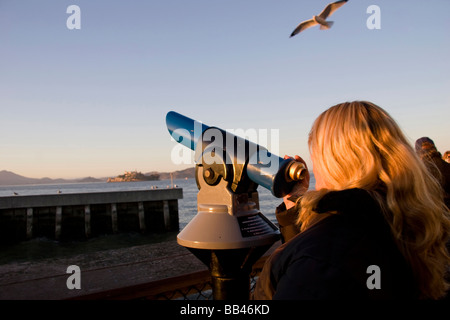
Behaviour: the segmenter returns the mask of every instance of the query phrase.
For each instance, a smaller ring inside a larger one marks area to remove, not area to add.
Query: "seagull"
[[[13,192],[13,195],[17,196],[18,194],[19,193]]]
[[[325,21],[330,16],[339,8],[349,0],[341,0],[333,3],[328,4],[319,15],[315,16],[311,19],[300,23],[292,33],[289,37],[292,37],[304,30],[313,26],[320,24],[320,29],[323,30],[329,29],[333,25],[333,21]]]

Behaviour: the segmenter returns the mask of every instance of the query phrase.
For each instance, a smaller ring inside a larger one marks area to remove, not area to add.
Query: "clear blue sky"
[[[180,170],[194,165],[175,165],[170,156],[176,143],[171,140],[165,125],[165,116],[170,109],[223,129],[279,129],[279,154],[302,155],[309,162],[307,136],[313,121],[324,110],[337,103],[360,99],[369,100],[383,107],[395,118],[411,141],[423,136],[432,137],[441,153],[450,149],[450,18],[450,0],[410,1],[351,0],[330,17],[335,23],[330,30],[309,29],[293,38],[288,37],[298,23],[319,13],[329,1],[317,0],[162,0],[154,1],[0,0],[0,170],[8,170],[29,177],[97,177],[112,176],[136,169],[143,172]],[[81,8],[81,29],[69,30],[66,25],[68,6],[74,4]],[[369,30],[365,22],[372,15],[365,12],[370,5],[378,5],[381,10],[381,30]]]

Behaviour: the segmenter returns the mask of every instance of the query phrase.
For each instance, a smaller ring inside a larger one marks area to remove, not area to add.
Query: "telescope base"
[[[253,265],[273,244],[265,246],[237,249],[229,249],[219,250],[201,249],[187,248],[210,269],[214,300],[236,300],[245,301],[250,299],[250,275]]]

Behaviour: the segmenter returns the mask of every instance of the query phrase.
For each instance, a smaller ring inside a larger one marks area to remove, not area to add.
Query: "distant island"
[[[109,178],[108,177],[107,182],[127,182],[148,181],[152,181],[159,180],[159,174],[155,173],[154,174],[146,175],[140,172],[134,171],[129,171],[131,172],[126,171],[123,175],[118,175],[117,177],[113,178]]]

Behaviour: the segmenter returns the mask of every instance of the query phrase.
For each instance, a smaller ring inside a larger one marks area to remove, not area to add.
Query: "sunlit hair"
[[[450,229],[450,217],[448,208],[444,204],[442,190],[438,182],[428,171],[407,140],[399,127],[386,111],[370,102],[357,101],[339,104],[322,113],[313,124],[309,137],[309,145],[315,173],[323,179],[322,190],[308,191],[301,200],[299,220],[302,231],[328,215],[314,213],[313,209],[319,200],[329,191],[356,188],[367,189],[379,203],[390,226],[394,238],[401,252],[412,268],[419,289],[423,298],[436,299],[444,295],[448,286],[444,278],[450,259],[445,245]]]

